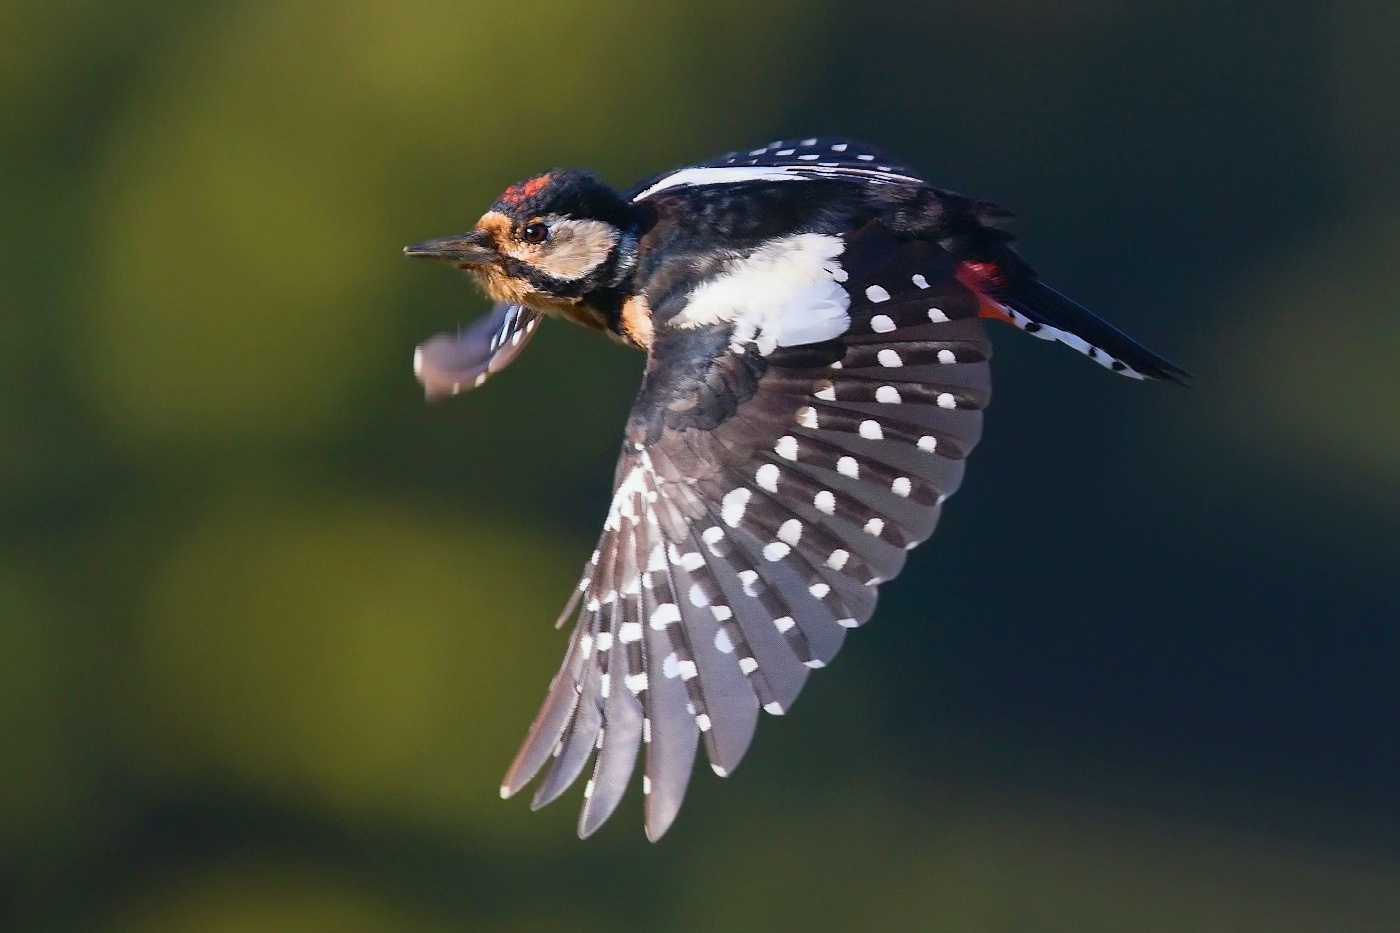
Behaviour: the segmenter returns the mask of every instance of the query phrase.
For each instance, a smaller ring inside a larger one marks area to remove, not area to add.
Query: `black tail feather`
[[[995,292],[996,300],[1026,320],[1015,322],[1028,332],[1050,339],[1059,339],[1075,347],[1115,371],[1186,385],[1192,374],[1151,351],[1075,302],[1030,275]],[[1087,346],[1079,347],[1076,341],[1064,339],[1063,334],[1078,338]]]

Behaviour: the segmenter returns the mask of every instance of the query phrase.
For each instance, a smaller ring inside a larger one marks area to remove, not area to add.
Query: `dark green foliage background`
[[[320,2],[198,4],[9,1],[0,19],[0,929],[63,931],[711,930],[1332,930],[1400,928],[1400,588],[1400,47],[1395,3],[1109,2],[560,2],[544,4]],[[495,790],[563,649],[551,623],[593,544],[641,357],[553,322],[513,370],[466,397],[426,406],[408,368],[414,344],[483,310],[464,278],[400,259],[403,243],[463,230],[507,183],[554,165],[590,165],[614,182],[771,139],[830,132],[881,142],[941,184],[1012,205],[1027,256],[1053,282],[1199,375],[1195,389],[1133,384],[1042,343],[998,332],[997,395],[968,482],[877,614],[785,720],[766,720],[745,767],[723,783],[702,769],[682,818],[659,846],[644,842],[636,799],[593,841],[574,839],[575,798],[535,815]]]

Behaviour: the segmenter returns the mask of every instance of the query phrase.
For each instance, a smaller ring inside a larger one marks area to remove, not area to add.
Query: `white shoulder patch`
[[[748,166],[739,165],[689,168],[680,170],[664,177],[633,197],[633,202],[645,199],[659,191],[675,187],[690,187],[758,181],[806,181],[824,178],[845,178],[876,184],[898,183],[922,184],[922,180],[914,176],[895,172],[888,167],[860,168],[846,165],[805,163],[792,165]]]
[[[845,332],[850,325],[849,296],[840,284],[848,277],[838,260],[846,245],[839,235],[801,234],[781,238],[727,264],[726,271],[698,286],[680,313],[667,326],[685,328],[732,322],[734,331],[731,343],[737,348],[753,342],[765,356],[777,347],[799,345],[829,340]]]
[[[742,166],[708,167],[683,169],[666,176],[635,196],[633,202],[643,200],[658,191],[672,187],[735,183],[760,180],[791,181],[804,180],[802,175],[792,173],[781,167]]]

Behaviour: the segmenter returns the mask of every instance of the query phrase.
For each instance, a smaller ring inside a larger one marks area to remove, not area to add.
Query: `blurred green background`
[[[897,3],[575,0],[545,4],[8,1],[0,11],[0,772],[0,929],[123,931],[659,930],[1360,930],[1400,928],[1400,153],[1400,6],[1388,1],[1259,5],[1241,0]],[[998,388],[985,439],[938,535],[885,591],[881,611],[784,720],[766,719],[745,767],[725,782],[701,769],[680,820],[659,846],[644,842],[636,797],[588,844],[573,837],[577,796],[535,815],[496,786],[563,652],[552,622],[594,542],[641,357],[553,322],[519,363],[475,394],[427,406],[408,366],[414,344],[485,309],[464,278],[401,260],[403,243],[464,230],[507,183],[555,165],[589,165],[620,186],[659,169],[778,138],[830,133],[878,141],[942,184],[1012,205],[1027,256],[1052,282],[1199,375],[1194,389],[1129,383],[1043,343],[998,333]]]

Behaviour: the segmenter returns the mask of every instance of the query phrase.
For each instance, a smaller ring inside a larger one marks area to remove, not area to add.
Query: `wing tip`
[[[577,833],[579,840],[586,840],[596,833],[611,815],[611,811],[603,811],[589,806],[589,801],[586,801],[580,813]]]
[[[657,843],[669,830],[673,824],[680,810],[680,801],[676,800],[664,805],[655,803],[653,796],[649,795],[645,797],[644,832],[648,842]]]
[[[500,785],[499,790],[501,800],[509,799],[517,794],[526,787],[538,772],[539,766],[527,772],[522,769],[522,760],[524,747],[521,752],[509,768]]]
[[[547,782],[540,786],[531,801],[530,806],[531,811],[537,811],[555,801],[567,788],[568,784],[557,787],[553,787]]]

